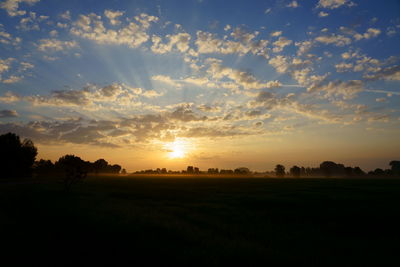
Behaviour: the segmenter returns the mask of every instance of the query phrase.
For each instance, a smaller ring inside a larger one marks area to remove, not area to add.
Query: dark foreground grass
[[[91,177],[67,193],[62,191],[62,185],[54,182],[38,183],[0,183],[0,225],[2,262],[8,257],[16,265],[22,261],[37,265],[50,262],[53,266],[66,264],[115,265],[123,262],[133,266],[177,266],[275,266],[288,264],[295,266],[400,266],[400,180],[322,179],[275,179],[241,178],[170,178]]]

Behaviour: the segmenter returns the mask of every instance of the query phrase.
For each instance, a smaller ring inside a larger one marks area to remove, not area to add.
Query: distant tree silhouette
[[[384,170],[380,168],[377,168],[373,171],[369,172],[369,174],[380,176],[381,176],[385,175],[385,171]]]
[[[353,174],[356,176],[361,176],[365,175],[365,172],[359,167],[355,167],[353,170]]]
[[[219,169],[217,168],[209,168],[207,172],[209,174],[218,174],[219,173]]]
[[[294,177],[300,177],[301,173],[301,168],[297,166],[293,166],[290,170],[290,174]]]
[[[64,187],[66,191],[69,191],[72,185],[86,178],[88,170],[88,164],[79,157],[72,155],[66,155],[62,157],[55,163],[56,168],[64,172]]]
[[[121,174],[126,175],[127,174],[126,169],[122,169]]]
[[[105,173],[108,165],[108,162],[106,160],[102,159],[99,159],[97,160],[92,164],[94,171],[95,174],[101,173]]]
[[[13,133],[8,133],[0,136],[0,157],[1,171],[4,177],[26,177],[31,176],[33,163],[34,164],[37,153],[37,149],[31,140],[25,138],[21,143],[19,136]]]
[[[40,176],[45,176],[52,175],[56,173],[56,169],[54,164],[49,160],[40,159],[40,160],[35,162],[33,166],[34,173]]]
[[[279,177],[284,177],[285,175],[285,167],[283,165],[280,164],[276,165],[275,170],[274,168],[276,176]]]
[[[329,161],[325,161],[320,164],[320,166],[321,172],[327,177],[334,176],[332,175],[343,176],[345,173],[345,168],[343,164],[336,164],[335,162]]]
[[[192,174],[194,173],[194,167],[192,166],[188,166],[187,169],[187,173]]]
[[[400,161],[392,161],[388,164],[391,166],[391,170],[394,176],[395,175],[400,175]]]
[[[111,166],[108,166],[109,172],[115,174],[119,174],[122,168],[120,165],[116,164],[115,164]]]
[[[250,174],[250,169],[246,167],[238,167],[240,168],[236,168],[234,171],[235,174],[239,174],[244,175]]]

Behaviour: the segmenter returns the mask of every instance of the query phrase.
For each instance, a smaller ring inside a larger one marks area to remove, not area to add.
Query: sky
[[[55,160],[68,153],[92,161],[103,158],[112,164],[120,164],[129,171],[162,167],[179,171],[192,164],[203,169],[212,168],[229,169],[244,166],[257,171],[272,170],[276,164],[307,166],[318,166],[321,161],[328,160],[369,170],[379,167],[388,168],[389,161],[400,158],[400,2],[396,0],[297,0],[230,1],[218,0],[140,0],[134,1],[64,0],[6,0],[0,2],[0,134],[11,132],[32,140],[39,150],[38,158]]]

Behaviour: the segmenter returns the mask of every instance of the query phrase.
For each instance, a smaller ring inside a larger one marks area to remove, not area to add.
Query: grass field
[[[75,185],[70,192],[64,192],[61,184],[54,182],[0,183],[0,229],[3,256],[10,256],[15,264],[24,261],[39,263],[49,261],[55,265],[91,263],[95,265],[113,265],[127,260],[129,265],[146,266],[152,265],[165,266],[183,265],[188,266],[274,266],[288,264],[300,266],[399,266],[400,228],[400,179],[282,179],[236,178],[114,177],[89,177],[83,183]]]

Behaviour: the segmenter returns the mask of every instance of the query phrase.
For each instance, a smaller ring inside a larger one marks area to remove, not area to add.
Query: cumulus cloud
[[[341,81],[337,80],[339,81],[330,81],[329,83],[317,86],[313,86],[306,89],[310,92],[321,92],[325,94],[325,97],[341,97],[344,99],[351,99],[355,97],[359,92],[364,91],[364,86],[363,82],[359,80]]]
[[[66,11],[61,14],[60,13],[60,18],[64,19],[65,20],[71,20],[71,14],[69,10]]]
[[[350,7],[356,4],[348,0],[319,0],[318,4],[317,5],[318,8],[335,9],[345,5]]]
[[[222,66],[220,62],[216,61],[211,62],[209,69],[207,71],[213,78],[219,80],[223,78],[228,78],[232,80],[240,86],[246,89],[258,89],[267,88],[280,87],[281,83],[278,81],[261,82],[249,72],[239,70],[228,67]]]
[[[22,40],[22,39],[18,37],[14,37],[9,33],[3,29],[2,25],[0,23],[0,44],[11,45],[16,46],[20,44]]]
[[[364,34],[360,34],[358,33],[354,34],[354,38],[358,41],[364,39],[370,39],[378,36],[381,32],[381,30],[376,28],[369,28]]]
[[[273,37],[278,37],[282,35],[282,31],[274,31],[276,32],[272,32],[270,35]]]
[[[374,74],[370,75],[365,75],[364,78],[366,78],[368,80],[387,80],[400,81],[400,66],[398,65],[394,66],[393,66],[385,68],[381,70]]]
[[[177,88],[181,88],[181,84],[174,80],[170,77],[165,75],[155,75],[151,77],[152,80],[168,84],[168,85],[173,86]]]
[[[253,33],[249,33],[244,31],[239,28],[235,28],[235,30],[231,34],[234,40],[224,39],[220,39],[214,34],[208,32],[198,31],[197,34],[197,38],[195,42],[197,49],[198,53],[203,54],[217,53],[222,54],[238,54],[243,55],[249,53],[256,55],[263,56],[267,58],[268,56],[267,50],[268,40],[254,40],[258,34],[258,32]]]
[[[18,82],[22,80],[23,78],[23,76],[20,76],[12,75],[7,78],[2,80],[2,83],[9,84],[17,83]]]
[[[333,44],[336,46],[340,47],[351,44],[351,39],[342,35],[339,35],[333,34],[331,35],[327,35],[319,36],[315,38],[315,41],[325,44]]]
[[[322,18],[325,17],[329,16],[329,13],[322,11],[321,10],[318,14],[318,17]]]
[[[18,117],[18,113],[14,110],[0,110],[0,118],[9,118]]]
[[[121,11],[105,10],[104,13],[104,15],[108,18],[111,25],[115,26],[120,24],[121,23],[119,19],[118,18],[122,16],[125,13]]]
[[[273,47],[273,52],[278,53],[276,52],[281,52],[284,48],[285,47],[290,45],[291,43],[292,45],[292,40],[290,40],[285,37],[280,36],[278,40],[273,43],[274,49]]]
[[[336,64],[335,67],[337,72],[345,72],[351,70],[353,68],[353,64],[351,63],[347,63],[341,62],[343,63]]]
[[[38,50],[44,52],[56,52],[80,47],[76,41],[63,41],[56,39],[42,39],[38,41],[37,45],[36,45]]]
[[[1,59],[0,57],[0,78],[2,73],[7,71],[10,70],[12,62],[16,60],[13,58]]]
[[[21,10],[19,9],[19,5],[25,3],[31,5],[32,5],[40,1],[41,0],[5,0],[4,2],[0,3],[0,8],[4,9],[7,11],[8,15],[13,17],[15,16],[19,16],[27,14],[25,10]]]
[[[92,85],[87,86],[79,90],[55,90],[50,93],[51,94],[45,95],[20,96],[8,91],[4,96],[0,96],[0,102],[10,103],[20,101],[26,101],[38,106],[54,106],[75,107],[83,109],[95,109],[101,104],[106,104],[127,105],[140,96],[147,97],[156,97],[161,95],[161,94],[151,90],[147,93],[139,88],[133,88],[123,84],[114,83],[103,87]]]
[[[161,54],[171,52],[174,48],[178,51],[183,53],[187,51],[190,47],[190,42],[191,36],[187,33],[179,33],[175,35],[167,35],[166,38],[169,41],[166,43],[162,43],[162,38],[156,35],[153,35],[152,39],[153,45],[152,44],[151,49],[154,53]]]
[[[136,23],[130,20],[127,25],[122,26],[117,29],[107,29],[104,25],[101,16],[92,13],[88,15],[80,15],[78,20],[73,23],[73,26],[70,31],[74,35],[94,41],[100,44],[108,44],[125,45],[134,49],[149,40],[149,36],[146,30],[150,27],[151,23],[158,21],[158,17],[150,16],[144,13],[135,17]]]
[[[292,1],[285,6],[291,8],[295,8],[299,7],[299,6],[298,2],[294,0],[295,1]]]

